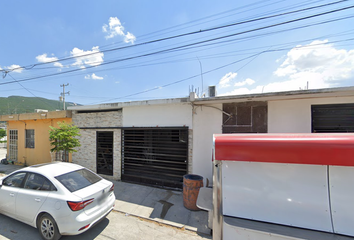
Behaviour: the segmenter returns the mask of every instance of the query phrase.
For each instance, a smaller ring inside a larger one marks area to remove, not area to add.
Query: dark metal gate
[[[113,133],[112,131],[104,132],[98,131],[96,136],[97,138],[97,161],[96,159],[97,165],[97,173],[102,174],[109,175],[113,175]]]
[[[333,132],[354,132],[354,104],[332,104],[328,105],[311,105],[312,117],[312,132],[328,132],[326,133]]]
[[[182,189],[183,185],[183,175],[187,174],[188,158],[188,128],[185,127],[181,128],[126,128],[122,130],[122,180],[125,181],[161,187]]]

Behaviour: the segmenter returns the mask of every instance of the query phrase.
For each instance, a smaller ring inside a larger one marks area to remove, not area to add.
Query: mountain
[[[0,115],[14,114],[23,113],[30,113],[35,112],[35,109],[42,109],[50,111],[63,110],[63,102],[56,100],[51,100],[43,98],[35,97],[10,96],[8,97],[0,97]],[[71,102],[65,102],[65,108],[71,106],[78,105]]]

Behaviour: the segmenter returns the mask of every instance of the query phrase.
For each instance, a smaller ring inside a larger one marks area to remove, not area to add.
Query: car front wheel
[[[43,214],[40,218],[38,224],[38,229],[42,239],[47,240],[56,240],[60,239],[61,235],[59,232],[57,225],[54,219],[48,214]]]

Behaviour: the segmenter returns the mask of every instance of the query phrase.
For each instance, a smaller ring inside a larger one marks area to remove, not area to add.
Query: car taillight
[[[83,209],[88,205],[94,201],[93,197],[92,199],[91,199],[84,201],[79,202],[75,202],[67,201],[68,205],[72,211],[78,211]]]
[[[79,231],[83,230],[89,227],[91,225],[89,224],[79,229]]]
[[[109,191],[110,192],[114,191],[114,185],[113,183]]]

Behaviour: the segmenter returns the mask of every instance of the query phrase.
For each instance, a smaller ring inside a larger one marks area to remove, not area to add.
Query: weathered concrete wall
[[[73,123],[80,128],[81,128],[80,132],[81,136],[79,138],[81,145],[77,150],[79,151],[72,154],[72,162],[83,166],[97,173],[96,160],[97,156],[96,151],[97,147],[96,142],[96,137],[97,131],[113,131],[113,176],[104,175],[104,177],[109,179],[116,180],[121,180],[121,129],[115,129],[103,128],[106,127],[122,127],[122,110],[107,112],[83,113],[73,113]]]
[[[192,123],[191,105],[188,103],[178,103],[180,104],[157,105],[147,105],[123,108],[123,127],[131,127],[133,126],[138,127],[159,127],[182,126],[187,126],[191,129],[193,128]]]
[[[189,174],[193,173],[193,129],[189,129],[188,132],[188,165],[187,169],[188,173]]]
[[[209,186],[212,182],[212,160],[213,138],[213,134],[218,134],[222,133],[222,104],[215,104],[207,106],[194,106],[193,115],[193,147],[192,152],[193,160],[192,173],[197,174],[203,176],[205,181],[208,179],[209,181]]]
[[[326,98],[300,99],[290,100],[268,101],[268,133],[311,133],[311,125],[312,121],[311,116],[311,105],[331,104],[346,103],[354,103],[354,97],[330,97]]]
[[[51,162],[51,155],[50,150],[52,147],[49,140],[49,134],[50,126],[58,127],[57,122],[64,122],[69,123],[73,120],[70,118],[58,118],[54,119],[40,119],[13,121],[8,121],[7,131],[7,135],[10,136],[10,130],[18,130],[17,143],[17,158],[9,155],[11,154],[10,147],[10,139],[8,136],[7,148],[8,156],[10,160],[15,162],[20,165],[32,165]],[[26,148],[25,144],[26,138],[25,129],[33,129],[35,141],[34,142],[34,148]],[[69,162],[71,158],[71,154],[69,154]]]

